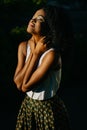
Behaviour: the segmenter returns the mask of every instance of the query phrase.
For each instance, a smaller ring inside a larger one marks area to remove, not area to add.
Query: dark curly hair
[[[72,26],[69,18],[68,15],[67,16],[63,8],[61,7],[54,6],[50,5],[46,5],[46,6],[42,8],[45,12],[46,13],[45,20],[44,31],[43,33],[47,36],[47,40],[51,39],[50,40],[51,42],[49,43],[49,47],[50,46],[54,47],[57,51],[64,52],[67,48],[71,47],[72,43],[72,36],[73,38],[72,30]]]

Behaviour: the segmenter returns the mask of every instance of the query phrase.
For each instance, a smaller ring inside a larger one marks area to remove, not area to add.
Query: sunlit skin
[[[35,35],[35,38],[37,34],[38,36],[36,37],[42,36],[40,35],[41,29],[41,23],[45,22],[44,17],[45,17],[45,13],[42,9],[37,11],[29,22],[27,29],[27,32],[33,34],[31,35]]]
[[[42,23],[45,22],[45,14],[44,10],[41,9],[37,11],[29,22],[27,29],[27,32],[31,34],[32,36],[26,43],[26,41],[19,44],[18,51],[18,62],[15,73],[14,77],[14,81],[17,87],[20,91],[26,92],[32,89],[35,85],[36,84],[42,80],[50,68],[53,69],[57,66],[55,66],[56,58],[55,51],[53,50],[46,54],[42,61],[41,65],[37,68],[36,67],[37,64],[41,55],[48,49],[47,44],[45,41],[46,36],[41,35]],[[27,44],[31,45],[30,46],[30,54],[27,61],[25,63],[26,56]]]

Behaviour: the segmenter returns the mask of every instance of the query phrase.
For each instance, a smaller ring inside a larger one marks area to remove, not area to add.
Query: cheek
[[[41,29],[40,30],[40,26],[36,25],[35,24],[35,28],[34,31],[39,34]]]
[[[38,33],[42,32],[42,28],[41,23],[37,23],[35,27],[35,30],[39,31],[38,32]]]

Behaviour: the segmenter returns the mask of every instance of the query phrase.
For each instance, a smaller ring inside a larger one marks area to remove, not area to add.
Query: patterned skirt
[[[26,95],[23,101],[20,109],[19,112],[17,119],[16,130],[70,130],[70,125],[67,111],[65,106],[62,100],[57,96],[54,97],[54,98],[47,100],[42,101],[38,100],[35,100],[30,98]]]

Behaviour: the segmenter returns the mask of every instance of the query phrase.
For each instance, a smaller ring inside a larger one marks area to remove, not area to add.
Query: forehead
[[[35,16],[39,16],[40,15],[44,17],[45,17],[45,13],[43,9],[39,9],[39,11],[38,9],[34,15]]]

